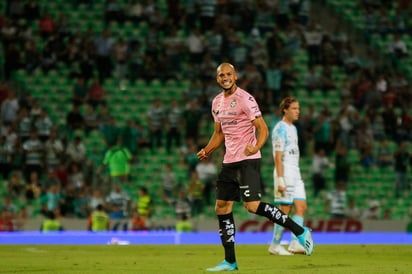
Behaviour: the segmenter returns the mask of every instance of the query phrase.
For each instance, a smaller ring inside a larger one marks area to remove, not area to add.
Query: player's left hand
[[[257,147],[250,144],[247,144],[244,151],[245,155],[248,156],[252,155],[258,152],[258,151]]]

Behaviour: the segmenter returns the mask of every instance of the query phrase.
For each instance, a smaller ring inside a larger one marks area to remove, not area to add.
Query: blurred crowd
[[[0,89],[1,118],[0,160],[4,199],[2,203],[3,214],[14,220],[23,220],[37,214],[48,218],[53,211],[54,218],[65,217],[89,218],[100,204],[111,218],[131,218],[137,211],[148,222],[152,214],[154,197],[148,198],[147,185],[134,194],[125,190],[130,183],[130,164],[139,165],[139,154],[143,149],[155,154],[160,149],[179,153],[181,162],[187,169],[187,180],[183,185],[177,184],[173,174],[177,163],[166,164],[162,173],[162,207],[174,207],[177,219],[182,220],[202,214],[204,204],[209,204],[217,167],[215,163],[198,163],[194,153],[202,143],[201,127],[208,123],[211,99],[216,94],[215,71],[219,62],[228,61],[235,65],[239,74],[239,86],[254,94],[271,125],[279,118],[276,106],[284,95],[311,97],[319,93],[325,98],[338,97],[341,104],[333,109],[327,104],[302,104],[302,116],[297,125],[300,136],[302,157],[314,157],[319,154],[336,158],[335,183],[349,184],[347,154],[349,150],[360,151],[359,165],[367,167],[381,164],[377,148],[388,142],[396,142],[402,152],[398,159],[396,154],[385,164],[394,166],[398,173],[396,196],[409,189],[406,172],[412,161],[408,142],[412,141],[412,92],[408,78],[389,62],[377,63],[372,50],[363,53],[351,38],[338,26],[331,31],[311,17],[311,0],[295,1],[166,1],[165,9],[160,9],[155,1],[130,1],[106,0],[101,10],[103,30],[97,33],[91,27],[80,31],[70,17],[70,11],[61,10],[58,16],[51,16],[44,2],[33,0],[8,0],[4,14],[0,14],[0,31],[4,60],[3,77]],[[181,101],[165,102],[158,98],[150,102],[146,121],[127,121],[123,126],[113,118],[107,80],[151,81],[186,80],[191,84]],[[31,86],[21,87],[14,77],[21,69],[30,74],[39,71],[46,76],[63,68],[70,72],[64,76],[72,80],[71,108],[64,119],[64,130],[50,116],[46,107],[30,93]],[[99,160],[109,170],[110,189],[93,184],[98,170],[90,160],[91,152],[83,138],[97,132],[102,133],[107,149]],[[93,10],[98,1],[75,0],[72,7],[84,5]],[[141,30],[138,34],[120,35],[115,30],[130,27]],[[315,191],[324,189],[321,184]],[[313,142],[313,151],[308,148]]]

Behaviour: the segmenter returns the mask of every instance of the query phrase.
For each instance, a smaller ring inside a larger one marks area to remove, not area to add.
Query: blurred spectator
[[[362,219],[373,220],[377,220],[381,219],[381,207],[380,203],[378,199],[372,197],[369,201],[367,207],[364,211],[362,215]]]
[[[354,197],[350,197],[348,201],[348,206],[346,210],[346,217],[349,219],[359,220],[361,217],[361,213],[360,209],[357,205],[356,203],[356,199]]]
[[[342,182],[339,182],[335,185],[335,189],[327,193],[325,204],[325,211],[329,213],[331,219],[342,219],[346,218],[347,203],[346,190],[346,184]]]
[[[119,38],[117,42],[114,44],[113,48],[113,52],[114,68],[113,75],[115,79],[120,80],[126,79],[128,75],[128,63],[130,55],[129,48],[129,46],[127,42],[124,38]]]
[[[126,5],[125,10],[125,14],[126,20],[129,20],[135,24],[133,25],[137,25],[144,19],[143,16],[143,3],[139,3],[141,2],[136,0],[132,0]]]
[[[173,65],[175,72],[179,72],[181,68],[182,54],[185,54],[184,49],[185,49],[184,45],[184,41],[182,37],[178,34],[176,26],[172,25],[167,30],[162,40],[162,47],[165,55],[166,63]]]
[[[96,112],[96,108],[92,105],[87,105],[86,108],[84,115],[83,113],[84,123],[84,130],[86,135],[89,135],[91,131],[99,129],[98,128],[99,122],[98,117]]]
[[[374,146],[374,142],[373,133],[370,127],[369,120],[365,117],[359,124],[356,130],[356,138],[357,148],[360,153],[360,163],[362,167],[366,170],[370,170],[371,168],[375,166]]]
[[[48,38],[54,33],[56,29],[56,25],[55,21],[47,11],[45,11],[38,21],[38,24],[39,32],[43,39],[47,39]]]
[[[388,49],[388,53],[394,58],[396,59],[406,57],[408,54],[408,50],[407,46],[405,42],[400,34],[395,34],[393,35],[393,39],[389,44]]]
[[[28,72],[31,73],[39,67],[41,63],[41,55],[36,43],[34,40],[29,40],[25,42],[23,50],[24,56],[22,67]]]
[[[0,232],[12,232],[14,231],[14,227],[12,215],[6,208],[1,208],[0,217]]]
[[[183,111],[182,117],[183,117],[185,128],[184,133],[185,131],[185,138],[191,138],[194,140],[198,140],[201,120],[203,115],[197,104],[196,100],[192,99],[187,103],[186,107]]]
[[[189,52],[189,60],[193,63],[194,63],[198,64],[202,62],[205,51],[206,50],[205,45],[205,38],[201,31],[196,27],[191,29],[190,30],[190,31],[186,41],[188,50]]]
[[[111,118],[110,111],[107,105],[105,104],[101,105],[97,109],[97,113],[98,127],[100,131],[104,131],[103,130],[110,122]]]
[[[350,74],[351,75],[355,74],[361,67],[361,62],[360,58],[357,54],[355,50],[351,47],[349,47],[346,55],[344,55],[340,57],[344,67],[346,73]]]
[[[217,1],[215,0],[201,0],[197,2],[199,6],[198,15],[200,20],[200,24],[202,32],[204,33],[207,31],[211,30],[214,26],[217,10]]]
[[[87,103],[91,105],[95,108],[96,108],[101,105],[106,103],[105,98],[105,90],[100,81],[98,78],[93,78],[86,97],[87,99]]]
[[[1,120],[2,118],[4,125],[8,125],[12,123],[16,120],[18,111],[19,109],[19,102],[15,91],[11,90],[9,90],[7,98],[3,100],[2,104],[1,105]]]
[[[188,198],[190,202],[191,211],[191,215],[189,216],[195,217],[200,215],[203,214],[204,203],[203,202],[203,193],[205,186],[201,180],[200,181],[199,176],[196,170],[195,170],[191,172],[191,173],[188,186],[187,185]]]
[[[333,43],[329,34],[324,34],[320,47],[320,61],[323,66],[323,68],[332,66],[337,64],[338,62],[338,53],[336,48],[335,48]]]
[[[103,83],[105,79],[111,76],[112,67],[113,65],[111,59],[112,51],[114,43],[114,39],[112,38],[110,33],[108,29],[102,31],[100,36],[96,37],[94,42],[96,49],[96,65],[99,75],[99,80]],[[115,1],[117,0],[112,0]]]
[[[314,197],[317,197],[320,192],[326,189],[326,181],[325,174],[330,165],[329,160],[325,153],[325,150],[321,148],[317,151],[315,151],[312,160],[312,173],[313,171],[312,179],[314,195]]]
[[[137,140],[138,148],[150,148],[150,143],[147,131],[144,129],[142,123],[138,120],[136,120],[134,125],[135,125],[137,132]]]
[[[184,232],[193,232],[194,230],[194,228],[192,222],[191,222],[186,214],[181,214],[178,218],[178,219],[175,226],[176,227],[176,231],[181,233]]]
[[[25,196],[26,200],[29,205],[39,198],[40,198],[41,192],[41,183],[39,179],[39,176],[37,172],[33,171],[34,172],[31,172],[29,180],[26,181],[26,185]]]
[[[170,103],[170,107],[166,112],[166,123],[167,127],[166,142],[166,150],[170,155],[172,148],[173,144],[178,149],[181,145],[182,131],[181,126],[183,121],[182,112],[179,105],[177,100],[172,99]]]
[[[19,199],[24,192],[25,188],[25,183],[22,179],[19,172],[15,171],[11,173],[10,173],[9,177],[4,177],[4,179],[7,179],[6,183],[9,197],[13,199]]]
[[[107,146],[111,146],[117,143],[118,137],[119,139],[119,134],[121,133],[121,129],[117,123],[115,118],[112,116],[110,116],[109,121],[108,123],[103,125],[101,129],[101,131],[103,134],[104,140]]]
[[[190,217],[191,215],[192,210],[190,201],[187,195],[188,193],[183,189],[181,190],[179,190],[177,197],[177,198],[174,203],[175,212],[176,218],[180,218],[182,214]]]
[[[339,182],[344,182],[342,183],[348,184],[351,173],[351,167],[350,163],[348,159],[348,148],[345,144],[341,139],[338,139],[335,149],[335,170],[334,175],[335,185]]]
[[[387,104],[381,112],[381,115],[383,119],[385,131],[386,137],[392,140],[396,140],[396,130],[398,117],[395,111],[394,106],[393,104]]]
[[[147,116],[147,120],[149,132],[149,139],[151,146],[152,152],[155,148],[159,148],[162,146],[164,130],[163,126],[165,121],[165,110],[162,105],[162,101],[158,98],[155,98],[152,102],[148,109],[146,116]]]
[[[73,132],[76,130],[83,130],[84,128],[84,118],[80,111],[80,109],[79,105],[74,105],[76,104],[72,105],[72,110],[67,113],[66,118],[66,125],[68,129],[72,132]]]
[[[384,139],[379,142],[377,149],[376,147],[376,163],[379,168],[384,169],[385,169],[393,165],[394,159],[394,155],[389,146],[389,141],[386,139]]]
[[[137,231],[148,230],[148,228],[146,224],[146,220],[140,216],[139,212],[138,211],[134,211],[130,220],[129,221],[128,226],[128,230],[131,231]]]
[[[78,194],[72,185],[68,185],[64,187],[64,200],[60,208],[62,216],[69,218],[76,217],[75,213],[76,209],[75,210]]]
[[[19,107],[18,115],[15,121],[17,126],[18,134],[22,141],[24,142],[28,140],[31,134],[31,131],[36,131],[38,137],[38,131],[34,128],[33,127],[33,122],[26,107],[21,107],[20,109]]]
[[[128,216],[129,212],[130,204],[130,198],[128,194],[123,190],[121,185],[119,183],[115,183],[112,189],[106,198],[106,201],[108,208],[109,215],[111,219],[122,219]]]
[[[199,179],[202,183],[204,185],[203,194],[203,198],[204,204],[208,206],[212,204],[212,194],[214,189],[215,181],[214,181],[217,177],[217,171],[218,169],[216,165],[213,161],[213,156],[208,157],[202,161],[198,162],[195,169],[198,175]]]
[[[332,74],[331,67],[327,65],[326,65],[322,67],[322,70],[320,76],[320,87],[324,95],[328,94],[328,92],[333,91],[336,87],[336,82],[333,77]]]
[[[308,66],[308,70],[305,72],[304,79],[304,85],[305,89],[310,93],[308,94],[312,94],[313,91],[320,88],[321,86],[321,77],[317,70],[316,71],[316,66],[313,64],[312,64]]]
[[[55,211],[60,209],[60,206],[63,202],[63,196],[60,190],[60,186],[56,184],[50,184],[52,185],[48,186],[47,193],[46,192],[47,202],[47,210],[55,212]]]
[[[95,209],[96,209],[99,204],[104,205],[105,203],[105,199],[101,189],[97,188],[92,191],[92,195],[90,198],[88,206],[88,211],[90,215]]]
[[[138,141],[139,133],[134,123],[134,121],[130,119],[126,121],[126,125],[125,126],[122,130],[121,139],[122,137],[124,147],[125,147],[129,150],[132,155],[132,161],[136,160],[138,156],[137,154],[138,152]]]
[[[46,166],[45,169],[50,170],[56,170],[61,164],[63,160],[63,157],[65,148],[63,142],[59,137],[58,134],[57,129],[53,128],[50,132],[49,137],[45,143],[44,142],[45,156],[45,162]]]
[[[35,128],[36,128],[39,135],[40,140],[44,143],[45,142],[49,139],[52,127],[53,127],[53,123],[50,117],[48,112],[45,108],[41,108],[40,110],[40,114],[39,115],[34,121]]]
[[[273,105],[277,105],[280,103],[281,95],[282,75],[282,71],[279,62],[270,62],[267,67],[265,73],[265,77],[266,81],[265,85],[268,90],[268,95],[269,99],[272,104]]]
[[[74,105],[81,105],[85,103],[86,101],[86,97],[88,92],[88,88],[84,77],[80,76],[77,76],[74,84],[72,90],[72,101]]]
[[[41,59],[40,66],[42,70],[43,73],[46,74],[50,71],[56,69],[57,62],[59,57],[57,54],[59,52],[54,51],[53,46],[50,39],[49,41],[45,44],[41,53]]]
[[[24,155],[24,172],[26,180],[29,180],[31,172],[36,172],[40,178],[43,174],[43,168],[44,148],[43,144],[39,138],[36,130],[32,130],[30,133],[30,138],[22,144],[22,147]]]
[[[144,63],[144,56],[145,54],[143,46],[142,48],[142,43],[138,40],[137,39],[133,39],[130,43],[129,57],[128,64],[129,65],[128,70],[128,75],[130,80],[135,80],[141,78],[142,78]]]
[[[87,228],[89,231],[98,232],[104,231],[108,231],[110,227],[110,219],[108,215],[105,211],[103,207],[103,205],[99,204],[96,208],[90,215],[88,219]]]
[[[374,140],[379,142],[385,139],[386,139],[385,131],[384,122],[382,117],[375,108],[368,108],[366,113],[366,117],[369,121],[370,123],[370,127],[372,131],[373,137]]]
[[[10,216],[14,219],[17,215],[18,208],[11,198],[12,197],[5,196],[7,197],[3,197],[3,199],[2,203],[1,208],[7,210],[10,214]]]
[[[412,156],[408,148],[408,141],[402,141],[398,146],[394,154],[394,160],[395,182],[395,197],[400,197],[403,193],[403,191],[408,190],[408,175],[407,169],[408,171],[408,166],[411,162]]]
[[[321,111],[314,122],[313,128],[314,148],[315,150],[324,149],[326,155],[330,155],[329,154],[331,150],[331,142],[330,144],[331,138],[331,126],[330,119],[323,113]]]
[[[175,194],[177,182],[176,179],[176,175],[173,169],[173,168],[172,164],[168,163],[164,165],[164,168],[162,174],[162,200],[168,205],[172,205],[177,196]]]
[[[69,141],[68,145],[67,145],[65,153],[66,157],[66,162],[69,163],[73,162],[77,164],[81,167],[83,167],[85,163],[86,157],[86,151],[87,153],[86,147],[82,139],[83,138],[79,136],[75,136],[73,140]]]
[[[63,231],[64,229],[62,225],[58,219],[57,220],[54,211],[50,210],[52,211],[49,211],[45,219],[42,221],[40,229],[41,232],[50,232]]]
[[[308,64],[311,65],[313,64],[316,65],[320,64],[320,60],[321,54],[320,52],[323,35],[321,28],[318,26],[316,21],[312,19],[306,28],[302,30],[303,39],[304,45],[306,48],[309,59],[308,60]]]
[[[4,100],[6,100],[9,96],[9,91],[10,93],[9,87],[9,83],[6,81],[1,81],[0,84],[0,108]]]
[[[123,186],[129,182],[130,170],[130,162],[132,159],[132,155],[128,148],[124,146],[120,135],[117,140],[117,143],[109,147],[104,156],[103,163],[108,169],[109,171],[111,184],[116,184],[121,183]]]
[[[2,178],[2,179],[7,180],[9,177],[10,172],[11,172],[13,167],[12,164],[12,159],[14,150],[12,145],[10,143],[6,142],[6,136],[2,135],[0,137],[0,174]]]
[[[66,163],[62,160],[58,166],[53,171],[53,176],[59,181],[60,185],[64,188],[67,186],[68,182],[68,174],[67,167]]]
[[[147,188],[143,186],[138,189],[138,196],[136,206],[136,210],[139,212],[140,216],[146,220],[149,220],[152,215],[154,212],[154,207],[152,199]]]
[[[190,178],[192,171],[196,171],[196,167],[199,162],[198,158],[197,157],[198,145],[193,142],[189,142],[188,144],[187,151],[183,154],[181,159],[182,163],[186,166],[187,170],[187,178]]]
[[[383,214],[382,219],[385,220],[391,220],[392,218],[390,208],[385,208],[383,212]]]
[[[89,202],[90,198],[89,187],[85,187],[74,192],[77,194],[75,194],[73,202],[73,208],[75,216],[79,218],[87,218],[88,214],[89,214],[88,207]]]
[[[86,184],[85,178],[84,174],[82,170],[82,166],[75,162],[71,162],[68,167],[68,172],[67,183],[78,193],[80,193],[85,186]]]

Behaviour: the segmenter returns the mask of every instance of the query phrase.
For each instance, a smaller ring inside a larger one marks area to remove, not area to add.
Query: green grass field
[[[105,245],[0,245],[0,273],[51,273],[55,274],[74,273],[108,273],[112,274],[135,273],[180,274],[189,273],[205,273],[206,268],[214,265],[223,259],[223,249],[218,245],[131,245],[127,246]],[[239,269],[238,273],[256,273],[260,274],[271,273],[330,273],[334,274],[343,273],[353,274],[362,273],[412,273],[412,245],[321,245],[315,246],[315,253],[311,256],[298,255],[292,256],[272,256],[267,253],[267,245],[238,245],[236,250],[237,254]]]

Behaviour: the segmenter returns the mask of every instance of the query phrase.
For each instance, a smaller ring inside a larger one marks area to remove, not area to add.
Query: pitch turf
[[[135,245],[123,246],[109,245],[105,246],[99,245],[0,245],[0,273],[50,273],[57,274],[108,273],[112,274],[143,273],[169,274],[204,273],[207,267],[213,266],[222,260],[223,256],[222,248],[218,245]],[[311,256],[298,255],[292,256],[275,256],[267,254],[267,245],[237,245],[237,253],[239,269],[238,273],[256,273],[260,274],[271,273],[326,273],[331,274],[346,273],[350,274],[367,273],[412,273],[412,245],[321,245],[315,246],[315,253]]]

